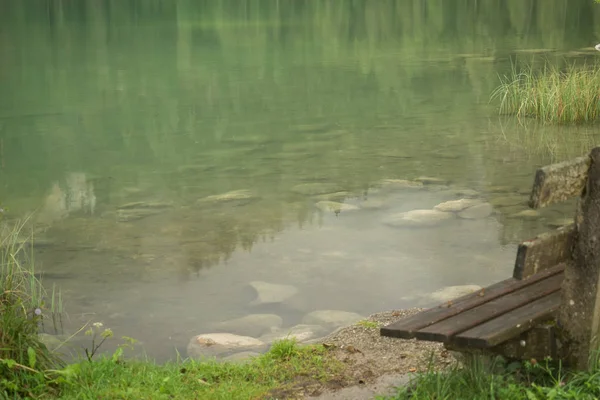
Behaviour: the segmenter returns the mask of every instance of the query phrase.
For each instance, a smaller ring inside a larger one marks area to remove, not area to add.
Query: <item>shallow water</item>
[[[535,1],[484,2],[474,6],[448,6],[441,1],[329,2],[176,1],[166,2],[145,0],[125,3],[108,1],[46,2],[25,7],[13,2],[0,2],[0,206],[6,208],[5,223],[34,212],[37,268],[61,288],[66,309],[65,332],[72,333],[85,321],[101,321],[118,335],[137,338],[148,355],[161,359],[173,357],[196,334],[211,331],[211,323],[258,312],[272,312],[284,317],[284,326],[296,325],[308,311],[335,308],[365,315],[386,309],[428,305],[427,294],[448,285],[486,284],[511,276],[517,243],[547,229],[555,220],[571,216],[572,204],[554,206],[532,219],[510,217],[524,209],[536,167],[583,154],[596,142],[597,127],[550,127],[499,116],[489,96],[512,63],[546,58],[555,63],[593,61],[600,8],[583,1],[556,1],[552,8],[534,7]],[[457,218],[429,228],[393,228],[384,223],[394,213],[430,207],[468,194],[495,205],[494,215],[473,221]],[[299,293],[281,303],[252,307],[256,293],[247,285],[254,280],[295,286]],[[426,175],[444,181],[418,189],[378,189],[381,179],[415,179]],[[317,209],[318,196],[337,192],[331,198],[360,208],[338,214]],[[234,191],[248,191],[236,200],[220,202],[208,197]]]

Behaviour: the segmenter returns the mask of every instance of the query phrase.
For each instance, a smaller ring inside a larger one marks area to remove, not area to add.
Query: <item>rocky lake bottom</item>
[[[270,209],[264,205],[270,201],[251,188],[209,195],[187,203],[143,196],[131,190],[119,205],[97,210],[94,215],[73,213],[48,225],[38,224],[33,244],[45,279],[60,286],[68,313],[60,339],[92,319],[140,341],[143,351],[160,359],[171,358],[174,350],[192,357],[213,356],[224,359],[237,359],[265,351],[274,340],[293,335],[299,342],[311,342],[378,311],[435,305],[511,275],[517,242],[570,222],[565,207],[531,211],[527,206],[529,188],[488,187],[484,190],[459,187],[440,178],[424,177],[409,179],[382,179],[364,191],[348,190],[341,185],[319,182],[299,184],[290,188],[288,202]],[[80,348],[86,338],[74,339]]]

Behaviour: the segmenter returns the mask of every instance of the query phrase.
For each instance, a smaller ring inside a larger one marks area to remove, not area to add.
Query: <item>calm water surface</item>
[[[36,262],[48,285],[55,283],[61,288],[66,310],[65,333],[73,332],[87,321],[101,321],[117,334],[137,338],[148,355],[164,360],[183,350],[193,335],[210,331],[212,323],[259,312],[276,313],[284,318],[284,326],[296,325],[308,311],[334,309],[367,314],[388,309],[428,304],[426,294],[449,285],[487,284],[510,276],[518,242],[546,230],[553,221],[570,216],[570,206],[553,207],[530,219],[510,217],[524,209],[536,167],[582,154],[596,142],[598,127],[546,127],[499,116],[490,94],[514,62],[592,62],[599,54],[591,49],[600,39],[600,7],[587,0],[552,1],[552,7],[535,0],[466,2],[422,1],[339,2],[327,1],[45,1],[26,5],[0,0],[0,206],[6,207],[5,224],[34,212],[30,223],[37,234]],[[396,212],[430,208],[443,201],[464,197],[465,192],[495,205],[493,216],[473,220],[457,219],[433,228],[393,228],[383,223]],[[254,280],[295,286],[298,293],[280,304],[251,305],[257,294],[248,284]],[[381,188],[381,179],[414,179],[425,176],[441,180],[418,190]],[[315,206],[325,198],[359,207],[338,214]],[[244,199],[221,201],[206,197],[239,190]]]

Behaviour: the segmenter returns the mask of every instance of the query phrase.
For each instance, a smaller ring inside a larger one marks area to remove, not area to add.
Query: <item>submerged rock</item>
[[[278,329],[277,331],[263,335],[260,340],[268,344],[272,344],[273,342],[285,339],[294,339],[300,343],[308,341],[319,337],[327,333],[322,326],[316,325],[309,325],[301,324],[285,329]]]
[[[273,314],[252,314],[243,317],[216,323],[212,325],[215,329],[224,331],[235,334],[257,337],[266,333],[269,333],[282,327],[283,321],[280,316]]]
[[[350,325],[365,318],[357,313],[338,310],[319,310],[308,313],[302,318],[302,324],[307,325],[318,325],[330,329],[334,329],[338,327]]]
[[[430,184],[429,184],[425,186],[425,188],[427,191],[436,193],[437,192],[445,192],[450,188],[446,185]]]
[[[362,201],[358,204],[361,209],[366,209],[373,210],[382,209],[387,207],[390,205],[390,201],[385,199],[380,199],[374,198],[376,199],[369,199]]]
[[[447,201],[439,204],[434,207],[434,210],[446,212],[458,212],[470,207],[483,203],[480,200],[463,198],[463,199]]]
[[[496,186],[490,186],[487,188],[487,192],[492,193],[515,193],[515,189],[514,187],[506,186],[494,185]]]
[[[425,185],[446,185],[448,184],[448,180],[432,177],[422,176],[415,179],[416,182],[420,182]]]
[[[177,172],[182,174],[191,173],[197,174],[200,173],[208,171],[215,168],[215,166],[213,165],[201,164],[194,164],[190,165],[184,165],[180,166],[177,168]]]
[[[329,130],[334,126],[329,123],[316,123],[314,124],[303,124],[295,125],[290,127],[290,131],[301,133],[321,133]]]
[[[260,198],[251,191],[246,189],[241,190],[237,190],[215,195],[208,196],[198,200],[198,204],[205,204],[210,203],[214,204],[225,203],[229,204],[233,203],[237,205],[244,205],[256,200]]]
[[[453,214],[436,210],[411,210],[413,211],[404,212],[391,215],[384,220],[384,224],[394,227],[430,227],[438,225],[443,222],[453,218]]]
[[[220,355],[232,352],[250,351],[259,352],[267,347],[265,343],[257,339],[246,336],[241,336],[228,333],[210,333],[195,336],[190,341],[187,347],[187,353],[189,357],[194,358],[216,357]]]
[[[343,188],[336,184],[330,183],[305,183],[296,185],[292,187],[291,191],[298,194],[309,196],[327,194],[329,194],[343,191]]]
[[[119,210],[138,209],[161,209],[173,207],[173,203],[159,202],[145,202],[141,201],[139,202],[135,202],[127,203],[117,207]]]
[[[387,150],[389,151],[384,151],[378,154],[378,157],[386,158],[407,159],[414,158],[414,156],[409,154],[408,152],[396,150]]]
[[[458,216],[465,219],[482,219],[487,217],[491,215],[493,211],[493,206],[488,203],[483,203],[468,208],[458,213]]]
[[[430,294],[426,297],[434,301],[443,302],[452,300],[457,298],[474,292],[482,289],[482,287],[477,285],[462,285],[458,286],[451,286],[440,289]]]
[[[572,218],[557,218],[547,222],[547,226],[553,228],[557,228],[569,225],[573,223],[574,223],[574,218],[570,217]]]
[[[164,211],[160,209],[146,208],[139,209],[136,208],[132,209],[125,209],[117,210],[117,214],[116,214],[118,222],[128,222],[142,219],[151,216],[160,214]]]
[[[399,179],[382,179],[376,183],[376,187],[379,187],[383,189],[391,190],[414,189],[419,189],[423,188],[423,183],[421,182]]]
[[[454,189],[453,194],[460,197],[469,198],[475,198],[480,197],[480,193],[478,191],[471,189]]]
[[[536,219],[540,217],[542,215],[536,210],[531,209],[527,209],[516,213],[509,216],[509,218],[522,219]]]
[[[259,305],[273,303],[278,303],[282,302],[298,293],[298,289],[295,287],[290,285],[276,284],[260,281],[253,281],[248,284],[255,289],[257,293],[257,298],[250,303],[250,305]]]
[[[341,192],[328,193],[315,196],[314,199],[318,201],[339,201],[351,196],[352,195],[350,192],[346,191],[339,191]]]
[[[331,201],[320,201],[315,205],[318,209],[324,212],[330,212],[339,213],[343,211],[346,212],[351,211],[355,211],[360,209],[358,206],[354,205],[337,202]]]

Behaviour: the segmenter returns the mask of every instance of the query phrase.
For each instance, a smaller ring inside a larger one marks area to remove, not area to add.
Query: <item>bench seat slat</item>
[[[479,348],[489,348],[502,343],[527,331],[536,325],[554,316],[560,305],[561,297],[561,292],[555,292],[533,302],[464,332],[452,338],[452,343],[461,346],[465,346]]]
[[[384,336],[408,339],[414,338],[417,332],[422,329],[459,314],[463,312],[525,287],[527,287],[547,278],[562,273],[565,266],[561,264],[538,273],[524,280],[517,280],[513,278],[508,279],[485,288],[482,297],[479,291],[466,295],[443,304],[429,309],[381,328],[380,334]]]
[[[559,274],[548,277],[536,283],[513,292],[509,295],[500,297],[473,308],[453,317],[432,325],[420,330],[416,333],[416,338],[422,340],[449,342],[453,336],[473,328],[486,322],[539,299],[560,290],[563,279],[563,274]]]

